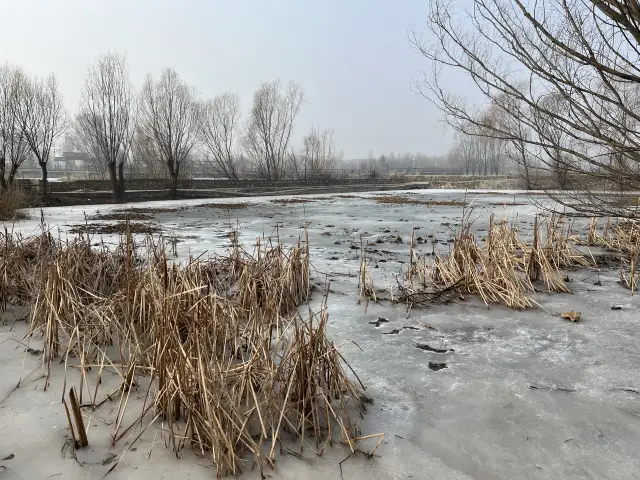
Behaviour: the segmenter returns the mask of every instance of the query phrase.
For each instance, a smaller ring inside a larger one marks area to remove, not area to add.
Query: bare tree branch
[[[237,94],[225,93],[205,103],[204,108],[204,117],[200,127],[200,137],[207,155],[211,157],[216,167],[226,178],[234,180],[238,179],[238,162],[240,157],[238,145],[238,128],[240,120],[240,100]]]
[[[76,125],[84,137],[99,148],[99,158],[105,162],[111,179],[114,203],[123,201],[125,189],[124,166],[129,157],[135,120],[133,93],[125,57],[114,53],[108,53],[100,56],[88,70],[84,90],[80,104]]]
[[[299,112],[303,99],[303,93],[299,86],[292,82],[284,90],[279,79],[269,82],[264,82],[255,93],[244,140],[245,151],[248,157],[263,178],[271,180],[278,180],[283,178],[287,164],[290,140],[295,120]]]
[[[202,108],[197,100],[195,90],[181,80],[176,72],[171,69],[165,69],[156,82],[149,74],[144,84],[141,95],[140,104],[140,133],[153,142],[157,151],[167,166],[171,180],[170,196],[177,199],[177,192],[178,180],[181,166],[188,158],[197,141],[202,115]]]
[[[25,74],[19,68],[8,65],[0,66],[0,189],[4,190],[10,187],[20,166],[29,158],[30,148],[23,133],[19,120],[15,114],[20,109],[19,104],[23,102],[25,89],[23,83],[27,81]]]
[[[303,146],[300,155],[301,170],[305,180],[310,179],[325,179],[329,177],[337,161],[341,160],[341,154],[336,151],[333,135],[333,131],[329,129],[322,130],[312,127],[310,132],[303,138]]]
[[[517,146],[557,180],[555,187],[572,189],[560,195],[548,191],[557,201],[586,213],[635,217],[638,210],[611,194],[637,189],[640,179],[640,65],[638,2],[624,2],[613,0],[543,0],[536,2],[497,0],[475,0],[471,10],[458,9],[453,1],[433,0],[428,25],[436,41],[431,42],[414,32],[411,43],[431,62],[432,69],[417,86],[418,90],[442,110],[448,123],[459,131],[497,138]],[[450,91],[443,80],[443,72],[451,69],[463,71],[474,83],[487,102],[477,105]],[[488,109],[499,111],[501,120],[488,125],[482,123],[482,113]]]
[[[23,100],[12,105],[14,114],[20,125],[24,138],[42,170],[42,201],[47,202],[47,183],[48,179],[47,164],[51,157],[54,147],[67,128],[67,118],[62,97],[59,91],[56,78],[53,74],[45,79],[30,79],[20,83],[20,94]]]

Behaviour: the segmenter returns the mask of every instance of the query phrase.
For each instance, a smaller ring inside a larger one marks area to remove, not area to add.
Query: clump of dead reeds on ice
[[[87,237],[59,243],[33,275],[34,301],[31,318],[31,335],[44,337],[44,360],[50,373],[52,360],[60,358],[80,373],[79,403],[92,409],[109,400],[120,402],[111,443],[130,437],[138,430],[138,438],[153,423],[178,456],[188,446],[210,456],[219,476],[239,473],[244,467],[273,467],[283,439],[297,439],[321,456],[326,445],[341,440],[353,451],[360,434],[357,419],[365,407],[364,387],[326,335],[327,317],[326,298],[320,313],[303,315],[296,308],[309,298],[311,288],[308,243],[287,250],[281,245],[257,248],[248,254],[236,241],[227,256],[187,261],[184,265],[168,261],[163,247],[150,240],[136,246],[128,233],[115,250],[91,246]],[[101,381],[106,371],[119,375],[119,386],[112,392],[101,392]],[[143,405],[131,421],[131,391],[145,392]]]
[[[633,294],[640,283],[640,272],[637,267],[638,259],[640,252],[640,224],[637,220],[605,218],[601,232],[598,225],[599,219],[595,217],[591,219],[587,236],[586,244],[590,246],[595,246],[604,248],[609,251],[618,253],[625,256],[621,259],[623,264],[620,270],[620,280],[621,284],[630,289]]]
[[[471,209],[465,209],[460,228],[455,237],[450,251],[445,254],[438,253],[434,250],[432,255],[418,255],[413,249],[414,244],[411,240],[409,268],[406,276],[398,277],[397,285],[393,287],[390,300],[395,303],[405,303],[410,307],[441,299],[449,299],[469,293],[479,295],[486,304],[503,304],[514,309],[525,309],[536,305],[533,295],[537,290],[536,285],[541,284],[549,291],[571,293],[559,271],[567,267],[592,265],[591,261],[575,247],[575,236],[562,216],[552,215],[541,223],[536,216],[532,239],[529,243],[519,237],[517,228],[506,219],[497,222],[493,214],[490,218],[488,231],[485,240],[480,242],[472,232]]]

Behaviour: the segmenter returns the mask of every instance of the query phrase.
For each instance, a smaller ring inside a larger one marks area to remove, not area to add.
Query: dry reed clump
[[[590,246],[596,246],[604,248],[610,251],[619,253],[628,256],[622,259],[623,265],[620,271],[620,283],[634,293],[640,283],[640,273],[637,267],[638,256],[640,255],[640,222],[634,220],[612,219],[608,216],[604,221],[602,231],[599,230],[598,223],[598,218],[591,219],[585,243]]]
[[[85,404],[94,407],[107,400],[120,399],[112,440],[113,444],[139,430],[138,438],[152,422],[161,421],[167,444],[179,455],[188,446],[210,456],[220,476],[237,473],[251,465],[274,467],[276,449],[284,438],[297,439],[319,454],[334,441],[343,441],[353,452],[360,433],[355,415],[364,410],[363,386],[348,377],[347,366],[333,343],[326,338],[326,297],[321,313],[303,318],[295,309],[310,296],[309,243],[286,250],[280,245],[270,248],[257,247],[250,255],[235,242],[228,256],[190,261],[184,265],[167,262],[163,246],[149,241],[143,246],[135,245],[129,233],[114,252],[90,247],[83,237],[61,246],[42,267],[31,322],[31,335],[44,336],[44,360],[50,370],[52,360],[61,357],[80,369],[79,403],[85,391]],[[101,401],[98,397],[100,380],[106,370],[120,377],[120,386]],[[133,407],[130,392],[136,388],[148,392],[133,422],[125,423],[125,413]]]
[[[57,247],[55,240],[48,232],[37,236],[24,237],[18,233],[9,231],[5,227],[5,231],[0,231],[0,311],[5,310],[9,304],[24,305],[30,302],[34,298],[38,281],[37,268],[43,260],[51,256]]]
[[[463,214],[462,224],[449,253],[442,255],[435,252],[429,256],[415,255],[413,249],[415,240],[411,239],[409,268],[406,275],[398,278],[397,284],[388,298],[395,303],[406,303],[409,307],[440,299],[447,300],[467,293],[479,295],[486,304],[502,304],[515,309],[532,308],[536,303],[532,296],[536,283],[543,283],[548,291],[571,293],[560,273],[561,268],[589,265],[589,260],[572,246],[573,238],[569,229],[563,228],[563,219],[554,216],[546,220],[546,236],[542,236],[540,226],[536,217],[532,245],[520,240],[516,227],[505,220],[496,222],[494,216],[490,217],[488,233],[484,242],[479,242],[471,231],[470,210]]]
[[[590,246],[597,246],[605,248],[611,251],[628,254],[640,251],[640,222],[632,220],[614,219],[608,217],[604,219],[604,224],[601,232],[598,228],[599,219],[595,217],[591,219],[586,240],[586,244]]]
[[[405,196],[393,195],[379,195],[372,198],[378,203],[387,204],[411,204],[429,206],[466,206],[465,202],[450,200],[427,200],[411,198]]]
[[[26,208],[28,204],[28,196],[24,190],[15,186],[13,186],[5,190],[0,190],[0,221],[14,221],[28,218],[26,213],[22,209]]]

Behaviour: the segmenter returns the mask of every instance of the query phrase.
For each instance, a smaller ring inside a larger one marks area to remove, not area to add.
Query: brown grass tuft
[[[25,212],[21,210],[28,206],[28,195],[24,190],[13,185],[11,188],[0,192],[0,221],[15,221],[28,218]]]
[[[566,226],[562,217],[552,215],[541,226],[536,218],[532,245],[520,240],[516,228],[506,220],[496,221],[491,215],[487,236],[484,242],[479,242],[471,231],[470,209],[463,214],[462,224],[449,253],[442,255],[435,252],[428,256],[416,256],[410,244],[410,268],[405,276],[397,276],[397,284],[386,298],[395,303],[406,303],[408,308],[441,299],[447,300],[466,294],[475,294],[480,296],[486,304],[502,304],[515,309],[531,308],[537,304],[532,296],[537,291],[536,284],[543,284],[547,291],[571,293],[559,271],[563,268],[593,265],[593,261],[574,248],[576,236],[572,234],[570,226]]]
[[[320,312],[301,315],[296,308],[308,300],[311,290],[308,241],[286,250],[281,244],[265,248],[258,243],[251,254],[235,241],[227,256],[193,259],[181,264],[168,262],[164,247],[148,236],[141,245],[134,243],[130,228],[115,248],[92,247],[84,235],[66,242],[55,241],[47,234],[30,239],[4,233],[5,252],[1,259],[9,269],[21,264],[21,274],[11,277],[12,296],[1,290],[5,302],[33,301],[29,336],[44,340],[43,358],[49,375],[44,388],[48,388],[55,359],[80,373],[80,385],[72,394],[80,408],[96,409],[107,400],[117,405],[111,444],[124,444],[128,450],[149,427],[155,423],[166,444],[179,457],[185,448],[193,448],[212,459],[218,476],[237,475],[244,469],[274,467],[282,440],[297,440],[320,456],[326,447],[339,440],[355,452],[360,435],[357,419],[365,407],[364,387],[326,335],[328,316],[325,297]],[[101,379],[105,371],[121,380],[115,391],[103,391]]]
[[[399,205],[406,204],[423,205],[428,207],[435,206],[466,206],[465,202],[450,200],[425,200],[396,195],[379,195],[372,198],[378,203],[387,204],[395,204]]]

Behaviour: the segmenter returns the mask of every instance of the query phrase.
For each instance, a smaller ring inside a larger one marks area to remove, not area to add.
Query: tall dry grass
[[[584,243],[590,246],[595,246],[604,248],[609,251],[618,253],[624,256],[622,261],[623,265],[620,271],[620,283],[631,290],[632,294],[637,290],[640,283],[640,270],[638,267],[638,258],[640,255],[640,222],[634,220],[622,219],[613,219],[608,217],[603,220],[603,226],[601,230],[599,227],[599,219],[592,217],[589,227],[587,238]]]
[[[561,268],[594,266],[594,262],[575,247],[577,237],[562,216],[552,216],[540,222],[536,217],[533,236],[530,243],[520,238],[516,227],[505,219],[497,221],[494,216],[490,217],[488,232],[483,242],[472,233],[471,209],[465,209],[460,227],[449,252],[445,254],[419,255],[413,250],[413,239],[410,245],[409,267],[406,275],[398,275],[396,284],[391,287],[387,296],[385,291],[378,291],[377,297],[389,299],[393,303],[404,303],[409,307],[444,299],[448,300],[468,294],[480,295],[485,304],[502,304],[515,309],[524,309],[537,306],[533,296],[542,286],[548,291],[571,293],[561,273]],[[370,281],[367,288],[375,291]]]
[[[24,190],[16,186],[13,186],[5,190],[0,189],[0,221],[13,221],[27,218],[26,213],[22,210],[28,206],[29,202],[29,196]]]
[[[192,259],[183,264],[169,262],[163,245],[148,237],[143,244],[135,244],[129,231],[115,249],[91,245],[88,237],[79,236],[67,241],[54,240],[49,234],[29,239],[4,232],[3,272],[3,302],[33,302],[29,336],[44,339],[43,358],[49,375],[57,359],[80,372],[80,383],[70,396],[74,417],[80,407],[92,409],[108,400],[118,403],[111,443],[126,441],[129,449],[134,431],[140,435],[152,424],[160,429],[167,445],[179,455],[190,447],[211,458],[219,476],[234,475],[251,466],[273,467],[284,440],[294,440],[321,455],[326,446],[339,440],[355,451],[360,434],[357,419],[365,408],[364,387],[326,335],[328,316],[325,298],[320,312],[301,314],[297,307],[308,300],[311,290],[308,242],[286,249],[281,245],[261,246],[259,242],[251,253],[234,241],[228,256]],[[101,381],[106,372],[117,375],[120,384],[114,391],[103,391]],[[131,391],[142,392],[143,403],[132,400]]]

